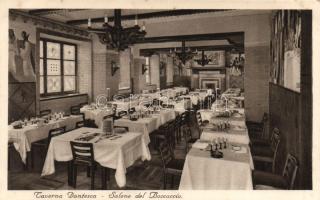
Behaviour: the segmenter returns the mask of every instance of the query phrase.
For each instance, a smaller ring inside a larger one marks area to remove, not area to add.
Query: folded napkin
[[[241,126],[237,125],[236,124],[233,128],[232,126],[232,130],[237,131],[242,131],[246,130],[246,127]]]
[[[247,148],[245,147],[241,147],[240,150],[234,152],[237,153],[247,153]]]
[[[208,143],[198,142],[199,141],[195,142],[192,146],[194,148],[200,149],[204,149],[208,147],[206,146],[210,145]]]

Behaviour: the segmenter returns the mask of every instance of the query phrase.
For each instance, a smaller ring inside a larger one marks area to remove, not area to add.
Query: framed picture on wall
[[[202,50],[204,51],[199,51],[193,58],[195,62],[194,67],[202,67],[200,66],[207,67],[225,67],[225,51],[223,50],[218,50],[220,51],[214,50]]]
[[[225,67],[225,51],[204,51],[204,60],[207,60],[207,66],[214,67]]]

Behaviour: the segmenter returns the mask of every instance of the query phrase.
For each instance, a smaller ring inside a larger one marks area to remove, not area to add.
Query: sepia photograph
[[[4,159],[1,167],[6,174],[4,184],[6,192],[26,192],[34,199],[42,198],[53,199],[62,197],[48,195],[51,190],[66,199],[73,198],[101,199],[112,198],[132,199],[130,191],[140,191],[143,198],[187,198],[183,191],[203,191],[208,192],[223,191],[290,190],[315,191],[314,162],[319,156],[314,157],[313,121],[314,117],[313,70],[314,46],[313,24],[316,10],[308,7],[252,9],[206,6],[200,8],[156,7],[129,8],[125,6],[79,7],[75,2],[67,7],[63,3],[44,7],[28,4],[7,8],[6,49],[2,48],[7,62],[2,75],[8,84],[1,88],[1,97],[8,103],[3,108],[3,134],[7,134],[2,152]],[[88,191],[87,196],[78,197],[76,191]],[[103,196],[91,190],[110,191]],[[148,197],[143,195],[143,191],[149,191]]]

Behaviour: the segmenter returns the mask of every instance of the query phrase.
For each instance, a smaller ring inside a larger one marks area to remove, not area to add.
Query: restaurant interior
[[[166,9],[9,9],[8,100],[7,190],[276,190],[312,190],[312,10],[302,10]]]

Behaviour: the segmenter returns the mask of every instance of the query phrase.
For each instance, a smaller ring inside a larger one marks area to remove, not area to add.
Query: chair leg
[[[72,179],[73,183],[73,188],[76,188],[77,180],[77,166],[75,163],[73,166],[73,181]]]
[[[34,169],[34,149],[31,145],[31,169]]]
[[[102,189],[107,189],[107,181],[109,178],[109,169],[104,167],[102,167],[102,175],[101,173],[102,177],[101,176],[102,184]]]
[[[68,164],[68,185],[71,186],[73,185],[73,166],[72,161],[69,161]]]
[[[29,156],[27,152],[26,161],[26,162],[23,167],[24,167],[24,170],[28,170],[29,163],[30,161],[29,162],[30,158],[30,153]],[[33,166],[32,165],[32,167],[33,167]]]
[[[8,149],[8,171],[10,171],[11,167],[10,162],[11,164],[10,153],[10,146]]]
[[[91,173],[91,190],[94,190],[94,186],[95,176],[95,168],[96,167],[92,166]]]
[[[91,171],[90,166],[87,166],[87,177],[91,177],[90,176]]]
[[[174,183],[174,175],[171,175],[171,189],[173,189]]]
[[[164,171],[164,175],[163,179],[164,177],[163,182],[163,186],[164,184],[163,188],[165,191],[166,187],[166,173]]]

